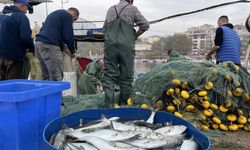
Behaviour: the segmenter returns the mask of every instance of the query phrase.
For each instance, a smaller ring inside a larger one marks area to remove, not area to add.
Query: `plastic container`
[[[124,121],[133,120],[140,120],[142,119],[147,120],[150,115],[151,115],[151,111],[147,109],[133,108],[121,108],[117,109],[95,109],[85,110],[67,115],[61,118],[58,118],[49,123],[44,130],[44,136],[45,146],[44,146],[46,150],[58,150],[48,143],[48,142],[50,138],[53,134],[58,132],[61,129],[62,125],[66,125],[70,127],[75,127],[79,125],[81,118],[85,123],[87,122],[100,119],[102,114],[106,116],[108,118],[116,116],[120,117],[120,119]],[[202,133],[196,128],[191,124],[186,121],[166,112],[157,112],[154,119],[155,123],[160,123],[171,122],[176,125],[183,125],[187,126],[186,134],[190,137],[194,137],[194,140],[199,143],[200,147],[200,149],[205,150],[209,150],[210,148],[210,142],[209,138]]]
[[[38,150],[43,149],[43,130],[46,125],[52,120],[60,116],[61,102],[62,94],[62,90],[70,88],[70,84],[66,82],[35,81],[29,80],[9,80],[5,81],[1,81],[0,84],[0,150]]]

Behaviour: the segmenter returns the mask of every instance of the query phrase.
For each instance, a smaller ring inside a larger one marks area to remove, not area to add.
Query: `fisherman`
[[[97,94],[99,90],[101,92],[100,88],[102,87],[101,78],[102,80],[102,73],[104,62],[103,64],[103,59],[98,59],[88,64],[85,70],[82,74],[78,82],[78,94],[84,95],[88,95]]]
[[[237,65],[241,66],[239,65],[241,64],[240,55],[240,49],[241,45],[240,38],[236,31],[233,28],[233,26],[230,22],[229,24],[229,20],[227,16],[220,16],[217,23],[219,27],[217,28],[214,43],[215,41],[215,44],[206,56],[207,61],[208,60],[212,58],[211,55],[215,53],[216,53],[216,63],[218,64],[222,62],[229,61],[231,61]]]
[[[114,107],[114,89],[116,83],[120,86],[120,93],[118,102],[120,105],[127,104],[127,100],[132,92],[132,85],[134,72],[135,42],[136,39],[147,30],[149,29],[149,23],[140,12],[133,4],[133,0],[121,0],[118,4],[111,7],[107,12],[106,19],[104,24],[105,34],[104,62],[104,83],[103,83],[105,95],[105,105],[108,107]],[[138,31],[134,30],[134,25],[140,26]]]
[[[34,53],[34,44],[31,37],[31,30],[29,21],[27,16],[25,15],[31,6],[28,4],[28,0],[15,0],[14,5],[9,6],[5,6],[0,16],[0,80],[17,79],[24,79],[25,77],[23,70],[25,62],[25,56],[27,51]]]
[[[61,48],[62,50],[65,43],[70,51],[70,55],[73,59],[75,56],[74,39],[73,30],[73,21],[77,20],[79,16],[79,12],[78,9],[72,7],[67,10],[57,10],[48,15],[39,33],[36,38],[36,53],[40,63],[42,72],[42,76],[43,80],[46,80],[59,81],[63,79],[63,66]]]

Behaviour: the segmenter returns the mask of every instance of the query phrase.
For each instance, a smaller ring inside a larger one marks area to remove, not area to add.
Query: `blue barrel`
[[[67,115],[63,117],[56,119],[48,124],[44,130],[43,135],[45,146],[44,144],[45,150],[58,150],[48,143],[48,142],[50,138],[53,134],[58,132],[61,128],[63,124],[64,125],[71,127],[75,127],[79,125],[81,118],[85,123],[87,122],[100,119],[103,113],[107,118],[118,116],[122,121],[135,120],[143,120],[141,119],[147,120],[151,114],[151,110],[146,109],[134,108],[121,108],[117,109],[95,109],[85,110]],[[205,150],[209,150],[210,148],[210,142],[209,138],[202,133],[196,128],[191,124],[186,121],[171,114],[166,112],[160,112],[160,111],[156,113],[155,118],[155,123],[160,123],[171,122],[175,125],[183,125],[187,126],[187,128],[186,133],[188,137],[193,137],[196,142],[200,145],[201,149]]]

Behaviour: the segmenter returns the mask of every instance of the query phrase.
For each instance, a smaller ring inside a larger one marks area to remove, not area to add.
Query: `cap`
[[[28,0],[14,0],[14,3],[19,3],[24,4],[30,8],[32,8],[30,4],[29,6]]]

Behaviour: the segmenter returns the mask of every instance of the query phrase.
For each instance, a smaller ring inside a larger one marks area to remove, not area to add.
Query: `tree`
[[[169,36],[165,39],[164,50],[168,51],[168,50],[172,49],[176,50],[182,54],[185,55],[192,51],[191,50],[192,42],[190,38],[188,38],[186,34],[174,34],[173,36]]]
[[[161,41],[156,41],[158,42],[154,42],[152,45],[152,50],[155,51],[163,51],[163,45]]]
[[[168,52],[168,50],[173,49],[173,37],[172,36],[168,36],[168,38],[167,36],[164,42],[164,51]]]

